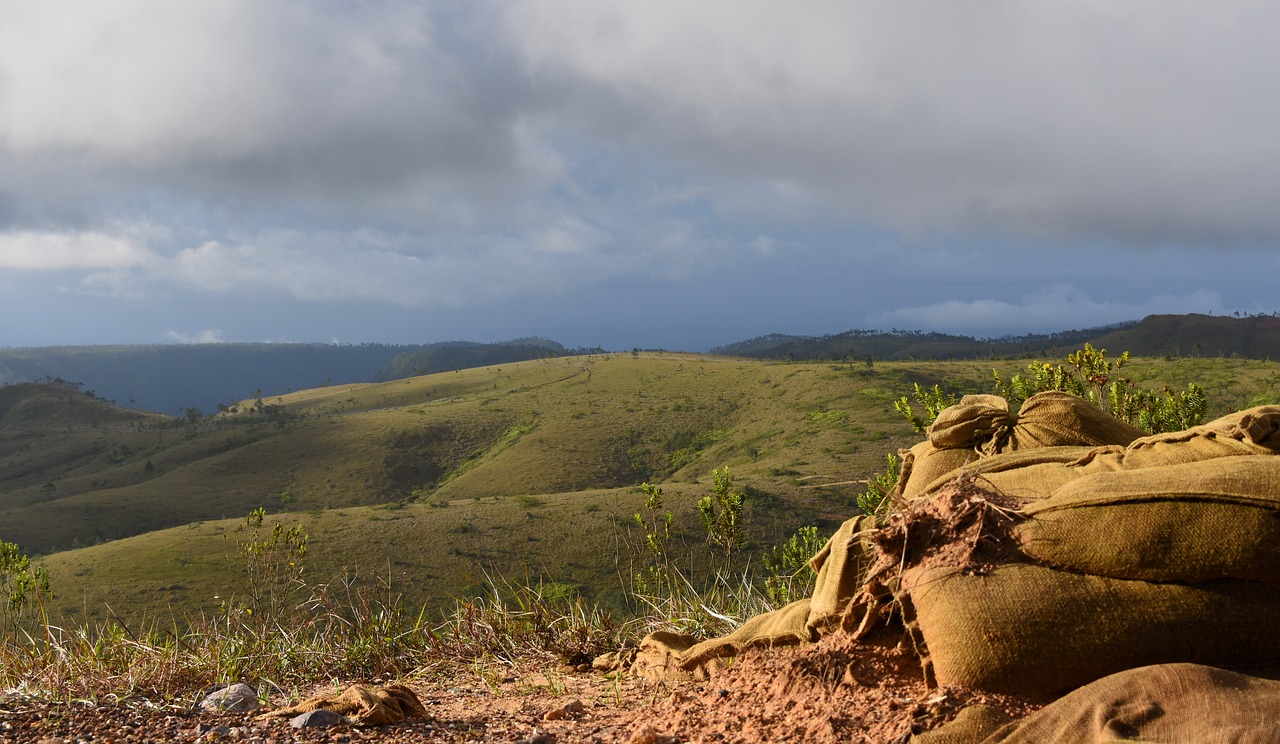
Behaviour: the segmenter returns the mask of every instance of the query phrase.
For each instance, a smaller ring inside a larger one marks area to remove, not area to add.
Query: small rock
[[[543,716],[544,720],[561,720],[567,718],[576,716],[585,710],[584,704],[579,700],[574,700],[559,708],[553,709],[549,711]]]
[[[343,723],[345,719],[340,715],[330,710],[324,709],[317,709],[297,716],[290,721],[290,725],[295,728],[327,727]]]
[[[654,744],[659,740],[659,735],[655,728],[650,725],[645,725],[634,733],[629,740],[627,744]]]
[[[205,697],[199,705],[200,709],[207,711],[220,712],[250,712],[261,708],[256,690],[248,684],[242,683],[237,683],[214,692]]]
[[[518,744],[554,744],[556,738],[554,734],[539,732],[535,729],[533,733],[527,738],[519,740]]]

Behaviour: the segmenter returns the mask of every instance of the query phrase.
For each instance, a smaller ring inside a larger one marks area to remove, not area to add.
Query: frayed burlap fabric
[[[841,615],[860,590],[866,553],[861,543],[861,534],[875,525],[872,517],[856,517],[845,522],[810,562],[818,575],[812,596],[792,603],[778,610],[755,616],[726,636],[706,640],[690,635],[664,631],[651,633],[643,639],[636,654],[625,658],[632,672],[654,681],[678,681],[694,678],[704,678],[716,667],[718,660],[733,657],[750,648],[796,645],[818,640],[823,632],[839,624]],[[602,657],[595,665],[606,669],[611,661]]]
[[[262,716],[264,718],[290,717],[315,710],[326,709],[343,716],[354,726],[378,726],[397,723],[406,719],[427,717],[428,713],[414,692],[406,686],[393,684],[383,687],[372,687],[361,685],[352,685],[337,695],[318,696],[289,707],[273,711]]]

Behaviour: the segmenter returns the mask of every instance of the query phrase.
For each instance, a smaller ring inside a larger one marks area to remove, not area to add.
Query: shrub
[[[806,526],[801,528],[784,543],[769,550],[762,558],[767,574],[764,584],[766,593],[773,604],[780,607],[807,596],[812,592],[817,577],[808,561],[823,547],[823,541],[816,526]]]
[[[867,483],[867,490],[857,497],[857,505],[865,514],[879,516],[886,514],[891,504],[890,494],[895,490],[900,476],[900,459],[894,454],[889,452],[886,456],[887,466],[886,470],[871,477]]]
[[[1010,401],[1011,406],[1018,406],[1033,394],[1046,391],[1062,391],[1083,397],[1120,419],[1152,433],[1178,431],[1200,424],[1207,410],[1207,400],[1201,387],[1191,382],[1185,391],[1176,393],[1166,386],[1157,391],[1139,389],[1132,379],[1118,376],[1131,357],[1127,351],[1114,360],[1108,359],[1106,349],[1096,349],[1086,342],[1083,348],[1067,355],[1068,366],[1046,363],[1031,363],[1027,369],[1027,376],[1016,374],[1006,381],[994,371],[997,392]]]
[[[745,535],[743,530],[742,517],[745,493],[732,490],[733,479],[728,466],[713,470],[714,482],[713,493],[699,500],[697,506],[709,543],[722,551],[727,562],[731,564],[734,551],[745,545]]]

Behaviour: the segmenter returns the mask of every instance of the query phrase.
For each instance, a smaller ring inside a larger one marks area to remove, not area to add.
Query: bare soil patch
[[[0,699],[0,742],[60,744],[82,741],[126,743],[232,741],[274,744],[289,742],[632,742],[636,743],[797,741],[810,742],[896,742],[945,722],[965,705],[984,702],[1018,718],[1039,707],[1043,701],[953,689],[927,689],[918,660],[899,644],[899,635],[886,632],[858,643],[842,632],[808,647],[752,651],[706,682],[660,685],[629,676],[616,678],[570,668],[458,669],[410,682],[430,717],[372,729],[340,725],[319,729],[293,729],[283,720],[261,720],[254,714],[220,714],[114,706],[26,704]],[[334,692],[333,685],[307,693]],[[295,701],[280,699],[271,702],[281,706]]]

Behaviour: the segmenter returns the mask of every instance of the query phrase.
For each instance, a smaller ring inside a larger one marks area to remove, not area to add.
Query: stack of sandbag
[[[1147,436],[1075,396],[1049,392],[1030,398],[1015,418],[1002,398],[970,395],[938,417],[925,442],[908,452],[896,495],[913,506],[887,526],[861,516],[846,522],[811,563],[819,575],[813,596],[751,620],[726,637],[706,640],[665,631],[649,635],[636,652],[603,660],[656,680],[703,675],[719,661],[750,648],[811,642],[838,628],[863,628],[891,604],[921,641],[937,683],[998,691],[1061,693],[1112,673],[1149,664],[1188,662],[1240,668],[1256,663],[1280,664],[1280,486],[1280,406],[1254,408],[1182,432]],[[913,547],[893,542],[895,529],[926,541]],[[980,521],[955,531],[945,523],[951,518]],[[931,509],[929,520],[904,525]],[[955,546],[958,534],[971,544]]]
[[[1280,522],[1280,408],[1264,406],[1185,431],[1140,438],[1126,447],[1101,447],[1082,457],[1025,461],[1025,454],[995,455],[965,469],[972,473],[932,490],[921,504],[960,499],[965,505],[989,500],[1008,506],[1011,494],[1024,503],[1019,510],[998,509],[1004,519],[992,521],[983,539],[1006,546],[997,560],[975,561],[970,553],[949,551],[950,560],[937,560],[944,546],[916,550],[899,577],[898,597],[921,634],[937,683],[1000,691],[1060,693],[1121,670],[1152,664],[1190,662],[1233,668],[1280,663]]]
[[[1143,435],[1143,431],[1118,420],[1078,397],[1059,392],[1046,392],[1030,397],[1015,415],[1004,398],[990,395],[966,395],[958,404],[944,410],[929,430],[927,440],[902,453],[902,469],[894,496],[900,501],[911,501],[933,483],[943,483],[974,461],[1003,453],[1027,453],[1049,448],[1075,447],[1073,458],[1081,457],[1099,445],[1126,444]],[[601,668],[625,666],[648,678],[666,680],[705,675],[719,659],[735,656],[750,648],[811,643],[838,624],[862,589],[867,555],[860,536],[876,527],[871,516],[859,516],[845,522],[810,563],[818,575],[813,596],[751,619],[727,636],[707,640],[684,634],[662,631],[648,635],[634,654],[611,654],[596,661]]]

